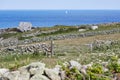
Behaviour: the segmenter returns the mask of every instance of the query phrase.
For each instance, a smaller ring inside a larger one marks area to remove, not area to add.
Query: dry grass
[[[120,34],[111,34],[109,35],[100,35],[88,37],[82,38],[69,39],[63,40],[55,40],[54,42],[55,50],[55,54],[63,54],[63,56],[56,56],[52,58],[48,58],[44,56],[31,56],[33,55],[27,56],[23,56],[24,58],[21,59],[22,55],[20,58],[19,62],[20,64],[26,62],[27,57],[29,58],[28,62],[29,62],[32,63],[30,62],[40,61],[45,63],[47,67],[53,67],[60,61],[68,61],[72,59],[73,60],[77,60],[83,64],[85,63],[92,62],[90,61],[97,59],[95,58],[100,58],[100,59],[102,58],[97,55],[99,54],[95,54],[87,53],[88,52],[81,53],[80,50],[81,46],[79,45],[82,45],[93,42],[95,40],[120,40]],[[0,66],[5,67],[7,63],[8,64],[9,63],[10,64],[14,63],[14,59],[12,59],[12,57],[9,59],[9,56],[7,61],[6,58],[1,61],[1,65]],[[50,41],[45,41],[47,42],[43,42],[49,44],[50,44]],[[104,58],[104,55],[101,57]],[[11,62],[10,60],[11,58],[12,60]]]
[[[44,58],[40,61],[44,63],[45,63],[48,68],[52,68],[53,67],[57,64],[58,60],[57,58]]]
[[[108,35],[99,35],[90,37],[80,38],[72,39],[62,40],[58,40],[54,41],[55,44],[60,45],[77,45],[75,46],[79,45],[93,42],[95,40],[120,40],[120,34],[110,34]]]

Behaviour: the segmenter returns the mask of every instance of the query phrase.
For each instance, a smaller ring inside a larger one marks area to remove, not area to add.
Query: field
[[[99,25],[98,24],[99,28],[95,30],[90,29],[88,25],[81,25],[80,27],[70,26],[55,26],[51,28],[36,28],[30,31],[26,32],[19,32],[18,33],[16,29],[8,29],[6,33],[1,34],[0,36],[3,40],[0,42],[5,44],[0,44],[0,68],[7,68],[11,70],[9,71],[15,71],[20,67],[27,65],[33,62],[42,62],[46,64],[46,67],[50,68],[54,68],[56,64],[57,65],[61,65],[63,70],[64,70],[66,75],[66,79],[65,80],[92,80],[113,80],[115,74],[117,78],[119,78],[120,76],[117,76],[120,72],[120,24],[118,23],[114,23],[112,24],[103,24]],[[82,71],[82,67],[80,71],[79,69],[75,67],[71,68],[65,66],[61,63],[68,62],[69,62],[72,60],[79,62],[81,66],[91,65],[92,63],[92,66],[84,69],[85,70],[87,75],[86,76]],[[41,50],[41,45],[46,44],[47,48],[47,49],[51,48],[51,39],[53,42],[53,47],[54,55],[52,56],[46,56],[45,53],[47,53],[43,50],[45,49]],[[85,29],[85,31],[79,31],[79,29]],[[107,62],[106,66],[102,65]]]
[[[75,60],[81,63],[82,64],[86,64],[92,62],[96,62],[98,60],[107,60],[107,59],[110,55],[114,55],[114,50],[116,50],[116,48],[112,50],[111,48],[111,50],[107,49],[109,50],[102,52],[104,51],[93,52],[95,51],[89,52],[91,51],[87,48],[86,48],[85,44],[87,44],[91,43],[96,40],[118,40],[119,42],[120,38],[120,34],[118,33],[114,34],[104,35],[90,36],[92,37],[79,38],[72,39],[60,40],[55,40],[54,43],[54,48],[55,56],[51,57],[53,58],[47,57],[42,53],[36,54],[38,55],[29,54],[25,54],[23,55],[19,54],[15,55],[17,54],[12,55],[2,56],[0,58],[1,63],[0,64],[1,67],[6,67],[10,68],[16,66],[16,63],[19,63],[19,66],[25,65],[30,63],[31,62],[40,61],[46,63],[47,66],[49,67],[53,67],[57,64],[59,63],[57,62],[62,62],[71,60]],[[42,43],[48,43],[49,45],[50,41],[46,41]],[[120,46],[118,43],[118,51],[115,52],[118,52],[119,50],[119,46]],[[100,55],[102,56],[97,56]],[[113,46],[114,48],[114,45]]]

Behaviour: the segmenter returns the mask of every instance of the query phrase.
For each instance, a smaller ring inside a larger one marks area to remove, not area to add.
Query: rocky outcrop
[[[33,25],[29,22],[20,22],[19,27],[17,29],[22,32],[25,32],[31,30],[32,26]]]

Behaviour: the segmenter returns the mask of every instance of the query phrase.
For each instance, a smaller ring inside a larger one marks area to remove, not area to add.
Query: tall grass
[[[43,57],[44,59],[44,55],[42,54],[35,54],[37,55],[30,54],[26,54],[20,55],[22,54],[16,54],[12,55],[8,54],[9,55],[1,56],[0,57],[0,68],[2,68],[3,67],[12,69],[17,68],[21,66],[27,65],[29,63],[33,61],[40,61]]]

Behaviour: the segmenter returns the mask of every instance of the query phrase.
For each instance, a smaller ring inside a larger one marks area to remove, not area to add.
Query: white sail
[[[68,11],[65,11],[66,14],[68,14]]]

